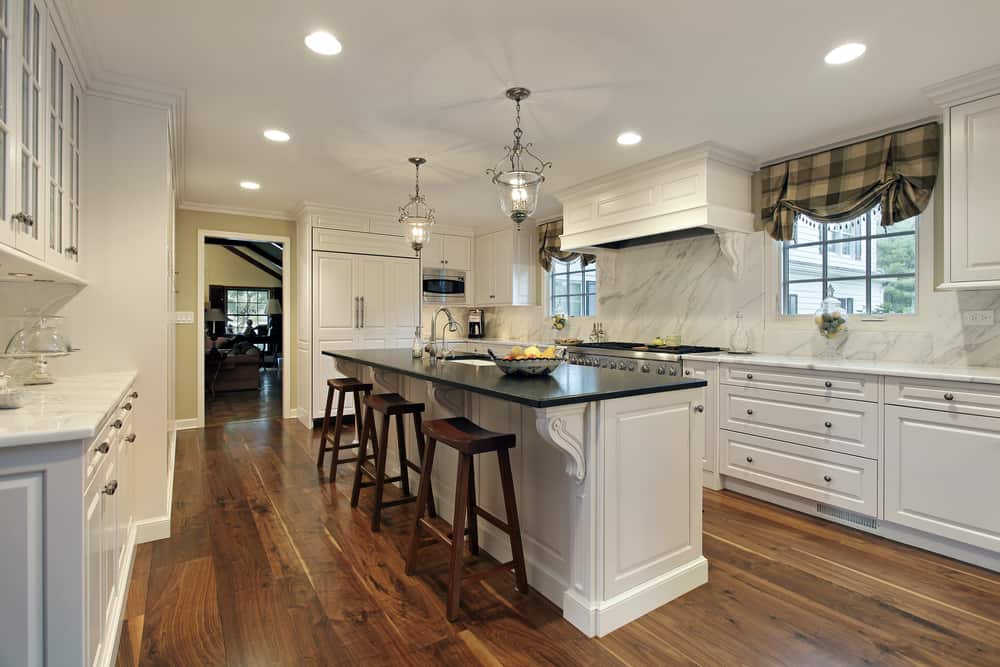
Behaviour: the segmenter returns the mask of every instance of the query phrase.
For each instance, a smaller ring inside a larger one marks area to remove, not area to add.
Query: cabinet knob
[[[746,414],[749,415],[753,415],[754,413],[752,409],[748,408],[747,410],[746,408]]]
[[[116,493],[118,486],[117,480],[113,480],[105,485],[102,490],[102,493],[107,495],[112,496]]]
[[[692,373],[693,372],[689,369],[688,369],[684,371],[685,376],[690,376]]]
[[[832,422],[828,421],[827,420],[824,424],[826,428],[832,428]]]
[[[12,215],[12,221],[23,225],[29,227],[34,225],[34,220],[32,216],[24,212],[20,212]]]
[[[71,255],[75,257],[78,256],[78,251],[76,247],[74,246],[67,246],[64,251],[66,255]]]
[[[831,388],[833,385],[834,384],[830,381],[825,381],[824,385],[825,385],[826,388]]]
[[[128,443],[132,443],[135,442],[136,438],[137,437],[135,433],[132,433],[125,438],[125,439]]]
[[[699,413],[703,413],[705,409],[703,405],[698,405],[694,407],[695,411]]]
[[[94,449],[98,452],[102,454],[108,454],[110,447],[108,442],[103,442]]]
[[[746,379],[750,380],[753,379],[753,374],[751,373],[747,373],[746,375]]]
[[[951,393],[945,393],[944,395],[944,399],[948,401],[952,401],[954,399],[954,395]]]
[[[123,424],[122,420],[120,419],[116,419],[112,424],[111,426],[116,429],[118,429],[122,428]]]
[[[751,456],[747,456],[746,458],[746,462],[748,463],[752,463],[753,461],[753,457]]]
[[[123,405],[123,409],[130,411],[132,410],[133,406],[131,402],[128,402]]]
[[[129,396],[133,400],[138,398],[139,397],[139,393],[137,391],[133,391]]]
[[[824,477],[824,481],[829,482],[833,481],[832,480],[832,476],[829,475],[825,475]]]

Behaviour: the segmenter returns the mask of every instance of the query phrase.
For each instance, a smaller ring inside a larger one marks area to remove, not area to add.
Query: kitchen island
[[[599,368],[564,364],[549,376],[527,378],[506,376],[492,363],[479,359],[433,360],[412,358],[409,350],[340,350],[322,352],[334,358],[338,372],[375,383],[375,393],[394,392],[427,405],[426,418],[464,416],[487,429],[517,434],[517,446],[511,453],[529,585],[561,608],[565,618],[587,636],[601,636],[707,582],[707,562],[702,555],[701,482],[700,442],[705,435],[705,380],[621,373]],[[443,446],[437,452],[433,474],[435,497],[441,517],[452,515],[457,455]],[[483,456],[476,469],[477,502],[489,512],[504,513],[496,460]],[[480,546],[501,562],[511,559],[507,537],[485,523],[480,526]]]

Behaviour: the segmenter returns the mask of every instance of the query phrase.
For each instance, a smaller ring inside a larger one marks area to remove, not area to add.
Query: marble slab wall
[[[743,267],[738,275],[713,236],[666,242],[617,251],[601,251],[598,256],[598,315],[594,318],[570,318],[568,328],[558,333],[551,327],[544,306],[491,308],[486,311],[488,337],[543,340],[572,336],[587,339],[596,320],[603,323],[609,339],[645,341],[657,335],[679,334],[686,344],[728,346],[737,311],[742,311],[754,351],[810,357],[826,353],[827,343],[807,321],[777,317],[776,297],[768,279],[772,241],[759,233],[749,237],[741,254]],[[930,242],[921,244],[919,268],[918,316],[893,318],[884,322],[861,322],[857,315],[852,321],[848,336],[837,343],[836,354],[851,359],[921,362],[955,366],[972,365],[1000,366],[1000,326],[980,327],[963,326],[961,312],[967,310],[1000,310],[1000,291],[935,292],[932,287],[933,254]]]

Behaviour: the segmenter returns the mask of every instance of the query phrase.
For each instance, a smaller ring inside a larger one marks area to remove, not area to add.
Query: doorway
[[[198,248],[198,294],[204,303],[197,311],[198,341],[197,359],[198,425],[202,427],[249,420],[291,418],[290,309],[290,261],[293,256],[289,237],[199,229]]]

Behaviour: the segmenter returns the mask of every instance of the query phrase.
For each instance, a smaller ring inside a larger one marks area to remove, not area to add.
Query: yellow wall
[[[285,248],[285,276],[288,281],[289,301],[283,304],[288,331],[293,334],[296,321],[296,275],[294,263],[295,222],[235,215],[178,210],[176,214],[176,236],[175,240],[176,262],[176,311],[196,311],[204,308],[205,295],[198,295],[197,257],[198,231],[203,230],[247,233],[289,237],[293,247]],[[176,420],[192,419],[197,417],[197,395],[203,389],[197,386],[197,365],[202,347],[203,336],[196,325],[180,324],[176,326]],[[295,338],[292,334],[290,347],[284,350],[283,373],[294,373]],[[296,379],[291,375],[289,405],[295,406]]]
[[[235,255],[224,247],[219,245],[206,245],[205,252],[205,285],[204,302],[208,303],[209,285],[218,285],[236,287],[248,287],[275,288],[281,286],[281,281],[257,267]]]

